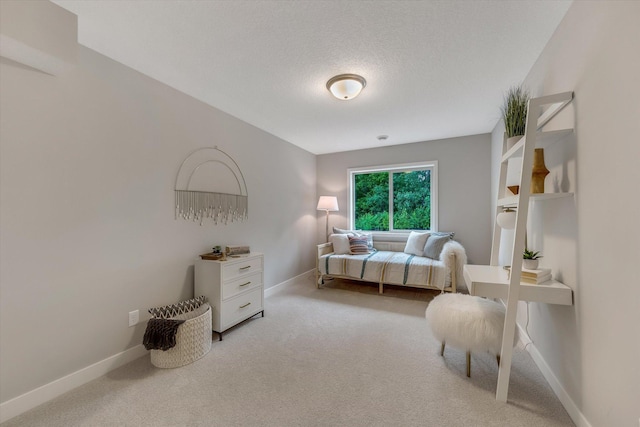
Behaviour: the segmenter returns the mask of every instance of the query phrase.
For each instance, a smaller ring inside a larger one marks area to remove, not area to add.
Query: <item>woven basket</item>
[[[199,359],[205,355],[210,351],[212,343],[211,321],[211,307],[209,307],[206,312],[192,319],[187,320],[179,326],[176,335],[176,346],[166,351],[158,350],[150,350],[151,363],[158,368],[174,368],[186,365]]]

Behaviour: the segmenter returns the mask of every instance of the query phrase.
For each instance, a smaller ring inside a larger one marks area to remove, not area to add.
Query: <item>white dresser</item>
[[[194,292],[195,296],[205,295],[212,308],[212,330],[220,335],[218,339],[222,340],[222,334],[231,327],[259,313],[264,317],[263,255],[259,253],[252,253],[234,258],[228,257],[226,261],[208,260],[197,259],[195,265],[195,277]]]

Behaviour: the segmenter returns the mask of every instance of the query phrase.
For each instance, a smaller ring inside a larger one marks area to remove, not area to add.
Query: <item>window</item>
[[[437,161],[374,167],[349,169],[350,205],[350,228],[355,229],[378,231],[424,230],[437,230]]]

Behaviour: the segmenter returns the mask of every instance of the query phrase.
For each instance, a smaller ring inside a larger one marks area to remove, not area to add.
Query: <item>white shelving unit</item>
[[[573,197],[574,193],[544,193],[532,194],[529,196],[532,202],[561,198],[569,197]],[[518,195],[514,196],[510,196],[498,199],[498,206],[503,207],[517,207],[519,203],[519,199]]]
[[[509,287],[510,283],[508,271],[501,267],[497,266],[473,265],[467,265],[464,271],[465,280],[467,282],[470,294],[491,298],[499,298],[505,300],[508,298]],[[540,284],[533,284],[520,282],[520,300],[563,305],[573,305],[573,297],[572,290],[562,283],[555,280],[551,280]]]
[[[521,282],[522,256],[525,247],[527,219],[530,201],[539,202],[564,197],[571,197],[574,193],[554,193],[530,194],[534,152],[534,148],[546,148],[564,139],[573,133],[573,129],[564,129],[549,131],[541,131],[542,127],[573,99],[573,91],[536,98],[529,100],[525,135],[512,147],[507,149],[505,140],[503,144],[497,205],[495,216],[505,207],[516,208],[516,222],[511,263],[511,275],[497,263],[501,238],[501,228],[495,222],[490,266],[465,265],[464,276],[471,295],[505,299],[506,311],[497,388],[496,399],[505,402],[507,398],[513,348],[512,347],[516,324],[517,302],[521,300],[566,305],[573,305],[573,294],[570,288],[555,280],[542,284],[533,285]],[[518,196],[509,195],[506,183],[508,160],[520,158],[521,164]]]

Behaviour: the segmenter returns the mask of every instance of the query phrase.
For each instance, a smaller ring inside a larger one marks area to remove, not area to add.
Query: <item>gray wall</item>
[[[329,154],[317,156],[317,195],[337,195],[340,211],[330,213],[330,226],[348,227],[348,168],[370,166],[407,163],[434,160],[438,160],[438,216],[439,230],[456,232],[456,238],[466,249],[469,263],[484,264],[489,263],[491,240],[490,189],[490,135],[486,134],[440,140]],[[325,241],[325,215],[321,213],[318,216],[318,231],[317,238],[319,242]]]
[[[575,135],[545,151],[545,163],[551,171],[545,182],[548,192],[564,191],[575,192],[575,198],[552,200],[535,204],[530,213],[529,231],[534,249],[543,251],[542,265],[552,268],[558,278],[573,289],[575,305],[570,307],[530,303],[528,330],[533,341],[532,354],[540,359],[539,366],[549,371],[557,391],[577,425],[608,426],[637,426],[640,415],[640,371],[637,367],[640,359],[640,276],[638,272],[640,232],[640,204],[638,197],[640,146],[638,138],[640,134],[640,2],[574,2],[567,14],[524,82],[536,96],[574,90],[575,100],[549,125],[555,128],[575,126]],[[493,194],[496,190],[502,129],[500,124],[492,134]],[[519,323],[526,324],[526,306],[522,302],[519,308]]]
[[[0,351],[1,402],[6,401],[141,343],[146,323],[128,328],[128,312],[138,308],[144,321],[147,308],[192,297],[193,265],[196,256],[209,250],[215,244],[246,244],[265,254],[265,286],[270,287],[313,268],[316,225],[316,185],[315,156],[81,46],[75,67],[54,77],[4,59],[0,65],[1,240],[0,249],[0,329],[2,340]],[[247,181],[250,210],[248,222],[214,226],[174,219],[174,180],[182,160],[195,148],[217,146],[235,158]]]

